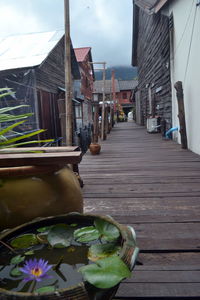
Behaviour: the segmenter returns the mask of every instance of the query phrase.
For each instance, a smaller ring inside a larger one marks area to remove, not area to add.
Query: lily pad
[[[14,257],[13,257],[10,262],[10,264],[16,265],[24,261],[25,260],[25,256],[18,255]]]
[[[43,233],[48,233],[53,226],[52,225],[50,226],[42,227],[37,229],[38,232]]]
[[[52,227],[48,234],[47,239],[50,245],[55,248],[64,248],[70,246],[72,238],[72,229],[68,226],[64,224],[59,224]]]
[[[91,264],[86,266],[81,267],[79,270],[82,274],[85,280],[92,284],[93,285],[98,288],[110,288],[116,285],[123,279],[131,276],[131,273],[129,269],[126,265],[120,258],[119,256],[112,256],[104,259],[98,260],[95,264]]]
[[[10,272],[10,275],[16,277],[18,277],[22,275],[22,273],[18,267],[15,267],[17,268],[13,268]]]
[[[101,238],[107,241],[112,241],[117,240],[120,235],[120,233],[117,227],[114,225],[104,220],[100,219],[96,219],[94,223],[95,225],[95,226],[100,233],[101,234]]]
[[[29,256],[34,254],[34,251],[32,250],[25,252],[24,255]]]
[[[21,249],[26,248],[28,248],[39,243],[35,234],[25,234],[20,236],[19,236],[11,241],[11,243],[10,243],[13,248]]]
[[[100,259],[101,259],[115,255],[118,255],[121,248],[121,247],[113,243],[109,243],[107,244],[99,244],[93,245],[89,248],[88,257],[90,260],[95,262],[96,261]]]
[[[83,227],[74,231],[74,237],[76,241],[83,243],[85,243],[96,240],[100,237],[100,234],[98,230],[93,226],[89,226],[87,227]]]
[[[54,292],[55,291],[55,287],[53,286],[44,286],[46,287],[42,287],[35,290],[34,292],[37,293],[41,294],[42,293],[47,293]]]

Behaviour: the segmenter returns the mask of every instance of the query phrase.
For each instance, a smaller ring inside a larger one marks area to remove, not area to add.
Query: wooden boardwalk
[[[84,156],[80,166],[80,173],[84,183],[83,193],[84,193],[85,212],[110,215],[122,224],[128,224],[133,226],[137,235],[137,242],[140,249],[139,260],[142,264],[135,267],[132,277],[121,284],[115,299],[200,299],[200,156],[186,150],[182,150],[181,146],[171,141],[162,140],[161,134],[148,134],[144,128],[129,122],[127,123],[118,123],[113,129],[106,141],[101,142],[102,148],[101,154],[93,157],[89,152]]]

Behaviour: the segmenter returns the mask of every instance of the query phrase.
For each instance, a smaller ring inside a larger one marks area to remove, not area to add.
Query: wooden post
[[[65,87],[66,93],[65,91],[66,103],[66,141],[63,142],[68,146],[71,146],[73,141],[73,119],[72,98],[72,88],[71,67],[71,50],[70,29],[70,21],[69,4],[69,0],[64,0],[65,23]]]
[[[93,141],[94,143],[98,143],[99,127],[99,105],[97,102],[94,107],[94,130]]]
[[[183,149],[187,149],[188,148],[187,143],[187,134],[186,129],[185,114],[184,103],[184,99],[182,83],[181,81],[177,81],[174,86],[177,92],[176,95],[177,95],[178,107],[178,115],[180,127],[181,141],[182,147]]]
[[[101,138],[102,140],[106,140],[105,122],[105,76],[106,78],[105,69],[106,64],[104,61],[103,66],[103,94],[102,109],[102,114],[101,129]]]

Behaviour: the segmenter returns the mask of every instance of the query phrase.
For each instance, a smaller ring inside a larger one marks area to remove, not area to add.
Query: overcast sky
[[[70,0],[71,37],[74,47],[83,47],[88,46],[92,47],[93,61],[106,61],[108,65],[131,65],[132,22],[132,0]],[[64,0],[0,0],[0,37],[13,34],[56,30],[64,28]]]

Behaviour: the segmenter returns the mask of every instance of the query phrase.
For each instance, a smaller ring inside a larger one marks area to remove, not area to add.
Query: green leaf
[[[39,143],[43,143],[52,142],[55,140],[53,139],[50,139],[46,140],[36,140],[25,142],[23,142],[15,144],[7,145],[3,147],[5,148],[9,148],[16,147],[24,145]],[[44,153],[44,151],[28,151],[30,150],[23,151],[22,149],[21,153],[24,152],[39,153]],[[1,142],[0,144],[1,146]]]
[[[44,227],[41,227],[37,229],[38,232],[43,233],[47,233],[51,230],[49,229],[52,229],[53,226],[48,226]]]
[[[93,226],[89,226],[87,227],[83,227],[74,231],[74,237],[78,242],[85,243],[96,240],[100,237],[100,234],[98,230]]]
[[[55,287],[53,286],[47,286],[39,288],[33,291],[36,293],[40,293],[38,294],[45,293],[50,293],[55,291]]]
[[[10,107],[1,108],[0,110],[0,114],[2,114],[9,111],[15,110],[21,108],[29,107],[29,105],[19,105],[17,106],[12,107],[8,106]]]
[[[1,143],[1,145],[6,145],[11,143],[15,143],[17,141],[28,138],[41,133],[47,130],[42,129],[40,130],[38,130],[31,133],[25,134],[19,137],[13,138],[4,142]]]
[[[117,239],[120,235],[120,233],[117,227],[106,221],[102,219],[97,218],[94,223],[95,225],[95,226],[100,233],[102,238],[107,241],[113,241]]]
[[[29,256],[34,254],[34,251],[32,250],[25,252],[24,255]]]
[[[22,274],[22,273],[18,267],[15,267],[17,268],[13,268],[10,272],[10,275],[16,277],[23,275]]]
[[[58,224],[54,226],[53,226],[49,232],[47,238],[48,241],[51,246],[55,248],[62,248],[70,246],[70,245],[72,238],[72,232],[71,228],[64,224]]]
[[[13,257],[10,262],[10,264],[12,264],[16,265],[24,261],[25,260],[25,256],[18,255],[14,257]]]
[[[10,91],[12,92],[8,92],[0,94],[0,98],[5,97],[10,95],[14,95],[16,93],[14,92]]]
[[[121,250],[121,247],[113,243],[109,243],[107,244],[97,244],[93,245],[89,248],[88,257],[91,261],[96,261],[103,258],[109,257],[114,255],[118,255],[120,250]]]
[[[92,264],[85,266],[81,267],[79,270],[82,274],[85,280],[92,284],[93,285],[98,288],[110,288],[116,285],[123,279],[131,276],[131,273],[129,269],[126,265],[119,257],[120,256],[112,256],[104,259],[98,260],[96,264]]]
[[[33,113],[27,113],[25,114],[18,115],[4,114],[0,114],[0,123],[8,122],[17,121],[15,120],[25,119],[33,115]]]
[[[26,234],[19,236],[11,241],[11,243],[10,243],[13,248],[21,249],[30,247],[39,243],[35,234]]]
[[[0,135],[3,135],[11,130],[16,127],[25,122],[26,121],[21,121],[19,122],[18,122],[9,126],[1,131],[0,130]]]

